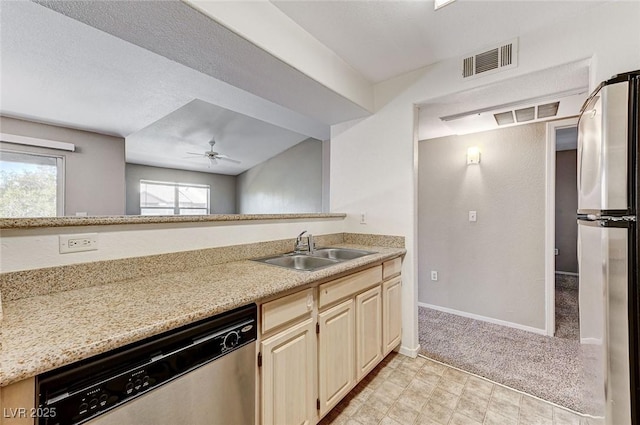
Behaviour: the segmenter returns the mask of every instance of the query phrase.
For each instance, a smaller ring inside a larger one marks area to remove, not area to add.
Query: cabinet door
[[[315,371],[315,328],[313,320],[309,318],[303,322],[277,334],[261,342],[261,351],[263,360],[261,373],[262,373],[261,397],[262,405],[262,425],[268,425],[289,424],[293,425],[310,424],[315,423],[316,416],[314,371]]]
[[[355,334],[354,311],[354,300],[350,299],[319,314],[318,320],[319,326],[319,353],[318,357],[320,416],[326,413],[344,397],[355,385]]]
[[[382,294],[383,310],[382,314],[383,326],[383,355],[385,356],[400,344],[401,338],[401,277],[396,278],[383,282],[382,289]]]
[[[382,329],[381,286],[379,285],[355,297],[356,299],[356,361],[357,381],[361,379],[381,361],[382,357]]]
[[[35,402],[36,398],[35,387],[35,378],[29,378],[0,388],[0,425],[33,425],[35,422],[33,416],[29,413],[36,408]]]

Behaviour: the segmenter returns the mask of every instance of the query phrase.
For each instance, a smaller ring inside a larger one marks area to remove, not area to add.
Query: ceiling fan
[[[209,159],[209,169],[213,165],[217,164],[217,160],[222,160],[238,164],[242,161],[235,160],[228,157],[228,156],[214,151],[215,140],[212,139],[209,143],[211,149],[202,153],[187,152],[187,154],[193,155],[202,156]]]

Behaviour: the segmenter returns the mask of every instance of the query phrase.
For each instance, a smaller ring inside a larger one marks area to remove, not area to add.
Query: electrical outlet
[[[438,281],[438,272],[436,271],[431,271],[431,280],[434,281]]]
[[[360,224],[366,224],[366,214],[365,212],[361,212],[360,217]]]
[[[559,255],[559,250],[560,249],[556,248],[554,250],[554,255],[557,255],[555,256]]]
[[[61,254],[74,252],[91,251],[98,249],[98,233],[90,233],[88,234],[64,235],[59,235],[59,251]]]

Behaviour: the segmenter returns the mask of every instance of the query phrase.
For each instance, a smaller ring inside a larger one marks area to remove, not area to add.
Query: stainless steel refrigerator
[[[640,142],[640,70],[615,76],[601,84],[586,101],[582,109],[578,125],[578,210],[580,285],[579,289],[581,338],[582,344],[591,344],[597,354],[590,374],[600,386],[595,392],[607,425],[639,425],[640,369],[640,308],[638,269],[639,243],[636,216],[638,209],[638,153]]]

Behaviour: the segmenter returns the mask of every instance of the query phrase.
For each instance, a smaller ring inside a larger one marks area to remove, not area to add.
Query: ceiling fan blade
[[[217,160],[215,158],[211,157],[209,157],[209,169],[212,165],[216,165],[217,164]]]
[[[239,164],[241,163],[241,161],[235,160],[230,158],[226,156],[220,155],[219,155],[215,158],[222,160]]]
[[[206,154],[200,153],[190,152],[186,152],[186,154],[193,155],[202,156],[206,156]]]

